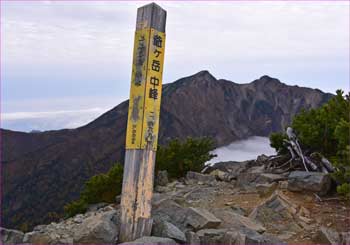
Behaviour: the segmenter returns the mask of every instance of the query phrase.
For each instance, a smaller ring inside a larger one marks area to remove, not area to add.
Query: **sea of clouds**
[[[207,163],[212,164],[217,162],[226,161],[241,161],[255,159],[261,154],[270,155],[276,154],[275,149],[271,148],[269,142],[269,138],[265,137],[254,136],[247,139],[233,142],[229,145],[217,148],[212,153],[218,156],[212,159]]]

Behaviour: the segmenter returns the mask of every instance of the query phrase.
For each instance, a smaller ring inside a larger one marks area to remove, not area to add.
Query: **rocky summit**
[[[161,180],[155,189],[152,201],[152,209],[153,225],[151,235],[122,244],[344,244],[350,244],[350,233],[348,226],[350,208],[345,201],[332,198],[332,193],[324,191],[322,199],[317,193],[328,185],[326,180],[328,175],[323,173],[309,173],[298,171],[279,175],[266,172],[264,162],[259,160],[265,157],[259,157],[258,160],[239,162],[221,162],[205,170],[206,174],[190,172],[184,178],[172,181],[168,181],[164,172],[159,173]],[[118,244],[118,224],[120,209],[119,203],[109,204],[93,204],[85,214],[79,214],[73,217],[46,225],[36,226],[32,231],[25,233],[19,231],[1,228],[1,235],[2,243],[7,244],[25,243],[30,244],[90,244],[95,243]],[[304,188],[299,188],[302,182]]]
[[[84,184],[91,176],[108,171],[115,162],[123,163],[128,105],[128,101],[125,101],[87,125],[76,129],[29,133],[1,130],[2,176],[3,197],[2,210],[2,224],[11,228],[32,228],[38,224],[56,221],[62,216],[64,205],[78,198]],[[251,136],[267,136],[272,132],[282,130],[284,126],[291,122],[291,118],[303,108],[307,109],[318,107],[330,99],[332,95],[319,90],[287,85],[274,78],[264,76],[250,83],[244,84],[239,84],[223,79],[217,79],[206,70],[181,79],[163,86],[160,124],[159,141],[162,145],[174,138],[183,139],[187,137],[212,137],[218,147]]]

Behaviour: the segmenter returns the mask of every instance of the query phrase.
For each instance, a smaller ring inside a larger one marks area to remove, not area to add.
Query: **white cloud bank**
[[[240,161],[256,159],[256,157],[262,154],[269,155],[277,154],[274,149],[270,147],[269,138],[265,137],[254,136],[247,139],[246,140],[236,141],[226,146],[221,147],[216,149],[211,153],[219,155],[207,163],[214,163],[224,161]]]
[[[40,112],[23,112],[3,113],[1,116],[1,124],[2,128],[14,130],[19,131],[25,131],[29,132],[33,130],[45,131],[46,130],[54,130],[66,128],[70,129],[79,127],[88,123],[92,121],[102,114],[106,112],[109,108],[90,108],[92,109],[72,110],[68,110]]]

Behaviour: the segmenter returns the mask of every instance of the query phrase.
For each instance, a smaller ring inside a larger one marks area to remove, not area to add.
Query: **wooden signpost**
[[[153,2],[138,9],[137,14],[136,29],[134,43],[133,63],[130,94],[126,142],[126,147],[121,204],[120,231],[119,240],[122,242],[132,241],[140,237],[150,235],[152,226],[151,209],[151,201],[153,192],[154,168],[158,137],[160,106],[162,86],[162,78],[165,42],[165,33],[166,11]]]

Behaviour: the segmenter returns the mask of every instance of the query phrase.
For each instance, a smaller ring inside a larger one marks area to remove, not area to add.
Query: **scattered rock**
[[[84,218],[85,217],[81,214],[77,214],[79,215],[74,216],[72,220],[74,223],[78,223],[78,224],[83,222]],[[97,211],[97,209],[96,209],[92,211]]]
[[[215,176],[203,174],[195,172],[189,171],[186,175],[186,183],[192,184],[196,183],[201,184],[199,183],[205,184],[203,183],[209,184],[215,182],[216,180]]]
[[[243,244],[270,244],[268,245],[275,244],[284,244],[282,241],[274,236],[266,234],[263,235],[251,230],[246,230],[241,233],[242,234],[245,236],[245,240]]]
[[[256,160],[258,163],[263,164],[270,159],[269,158],[269,157],[263,154],[261,155],[259,155]]]
[[[265,232],[266,229],[262,225],[257,223],[253,220],[249,218],[243,216],[239,214],[232,211],[233,210],[227,209],[218,208],[216,209],[211,210],[215,216],[221,220],[221,224],[220,224],[219,228],[233,228],[237,230],[245,229],[245,228],[261,233]]]
[[[187,217],[187,212],[188,208],[183,207],[172,200],[168,199],[165,196],[164,198],[159,200],[158,202],[154,202],[152,208],[152,216],[155,222],[167,221],[173,224],[182,231],[184,232],[186,230],[185,221]]]
[[[304,207],[300,207],[298,214],[299,216],[310,217],[310,211]]]
[[[230,179],[229,174],[218,169],[215,170],[210,173],[210,175],[215,176],[216,179],[222,181],[230,181]]]
[[[253,166],[255,167],[248,168],[243,171],[237,175],[237,179],[238,185],[242,186],[244,185],[248,185],[255,181],[256,178],[263,173],[264,173],[264,166]]]
[[[186,237],[186,244],[194,244],[196,245],[200,244],[200,240],[198,235],[194,232],[190,231],[187,231],[185,235]]]
[[[38,226],[31,232],[25,234],[23,240],[24,243],[42,244],[61,244],[84,243],[115,243],[117,239],[119,226],[118,221],[117,211],[110,206],[98,209],[96,212],[88,212],[84,214],[79,214],[60,223],[52,223],[48,225],[42,225]]]
[[[340,233],[341,241],[340,239],[340,244],[343,245],[350,245],[350,232],[344,232]]]
[[[258,233],[254,231],[247,229],[238,230],[222,229],[204,229],[197,232],[196,234],[199,238],[201,244],[225,244],[229,245],[240,244],[283,244],[280,240],[269,236],[265,236]]]
[[[259,176],[258,183],[270,183],[277,182],[285,180],[287,180],[287,177],[281,174],[264,173]]]
[[[281,174],[279,174],[265,173],[264,170],[265,172],[264,166],[253,166],[255,167],[250,168],[246,171],[240,174],[237,178],[238,186],[242,187],[249,186],[254,186],[257,184],[263,184],[276,182],[280,181],[285,180],[288,178]]]
[[[214,228],[218,227],[221,223],[221,220],[220,220],[213,215],[213,214],[206,210],[201,208],[192,208],[192,207],[188,209],[187,215],[185,223],[187,225],[189,225],[196,230],[198,230],[208,228]]]
[[[120,245],[138,244],[143,244],[147,245],[151,244],[154,245],[163,245],[177,244],[173,239],[161,237],[149,236],[144,236],[146,237],[142,237],[131,242],[121,243]]]
[[[286,241],[292,241],[300,239],[307,241],[313,238],[316,242],[332,244],[350,244],[350,232],[338,233],[322,226],[318,232],[317,223],[311,217],[315,218],[307,209],[293,202],[285,194],[288,190],[320,192],[320,186],[328,186],[326,174],[318,173],[308,173],[300,171],[293,172],[287,177],[283,174],[266,174],[262,163],[267,156],[259,156],[257,161],[248,161],[243,163],[229,162],[215,164],[211,170],[206,169],[207,175],[188,171],[186,178],[168,183],[166,173],[161,173],[159,179],[160,183],[156,185],[152,200],[152,217],[154,221],[151,236],[143,237],[134,241],[122,244],[221,244],[281,244],[281,240]],[[7,244],[25,243],[44,244],[101,243],[116,244],[118,235],[118,211],[119,205],[109,205],[101,203],[89,206],[87,213],[78,215],[60,222],[37,226],[32,232],[19,234],[12,230],[1,229],[2,243]],[[314,198],[314,194],[302,196],[306,202],[312,202]],[[238,205],[241,205],[249,210],[254,209],[247,218],[247,211]],[[264,198],[271,196],[258,205],[262,198],[257,197],[257,193]],[[289,193],[292,198],[299,193]],[[236,186],[232,185],[233,181],[240,184]],[[120,202],[120,195],[115,200]],[[313,235],[317,230],[317,236]],[[244,198],[239,200],[233,198]]]
[[[328,193],[331,187],[331,178],[328,174],[317,172],[295,171],[294,171],[289,174],[288,179],[288,190],[293,191],[301,192],[302,191],[316,192],[320,195],[324,195]]]
[[[274,183],[261,184],[257,184],[256,187],[258,193],[260,197],[266,197],[270,195],[274,192],[278,185],[276,182],[272,182]]]
[[[196,234],[198,237],[200,241],[200,244],[228,244],[224,242],[224,236],[227,231],[226,229],[205,229],[198,231]]]
[[[247,210],[246,210],[241,207],[237,205],[233,205],[232,207],[230,204],[230,209],[231,207],[232,211],[243,216],[246,216],[247,214]]]
[[[229,244],[233,245],[238,244],[247,244],[245,240],[246,240],[246,235],[243,234],[236,231],[229,231],[227,232],[226,232],[223,238],[223,244]]]
[[[8,229],[0,227],[0,238],[1,244],[19,244],[23,243],[23,241],[24,233],[20,231],[11,229]]]
[[[184,188],[187,186],[181,183],[178,183],[178,184],[174,186],[178,189]]]
[[[96,204],[92,204],[88,206],[87,211],[88,212],[94,212],[101,208],[108,206],[108,203],[98,203]]]
[[[286,190],[288,187],[288,180],[284,180],[286,181],[279,181],[278,184],[278,188],[282,190]]]
[[[99,213],[91,216],[87,218],[78,226],[74,229],[74,233],[73,237],[75,243],[113,243],[117,240],[118,236],[118,232],[119,228],[116,223],[116,216],[116,210],[112,210],[103,213]]]
[[[212,166],[210,166],[211,168],[206,171],[209,172],[210,172],[216,169],[218,169],[224,172],[233,173],[237,173],[237,176],[241,173],[245,171],[249,168],[256,165],[256,163],[254,160],[250,160],[248,161],[238,162],[234,161],[220,162],[216,163]]]
[[[159,222],[154,222],[153,226],[152,227],[152,234],[153,236],[164,237],[170,238],[182,243],[186,242],[186,238],[184,233],[181,230],[171,223],[166,221],[161,221]]]
[[[267,228],[274,230],[276,230],[279,235],[284,238],[287,238],[301,231],[301,228],[298,223],[298,220],[294,217],[297,213],[299,207],[290,200],[283,194],[277,192],[271,196],[271,197],[255,208],[248,217],[259,222],[263,224]]]
[[[171,191],[171,188],[167,186],[156,185],[154,189],[155,192],[162,193],[166,193]]]
[[[341,241],[339,233],[336,232],[330,229],[323,226],[321,226],[319,230],[316,234],[314,240],[315,242],[323,244],[331,244],[333,245],[340,244],[340,240]]]
[[[298,216],[298,219],[303,222],[307,224],[310,224],[314,221],[312,219],[302,216]]]
[[[71,244],[73,243],[73,239],[71,235],[72,234],[67,233],[63,235],[53,232],[55,231],[47,232],[43,231],[41,232],[37,232],[33,231],[25,234],[23,239],[23,243],[40,244],[64,244],[66,243]]]
[[[156,185],[162,186],[166,186],[169,182],[168,177],[168,172],[165,170],[161,170],[163,171],[158,171],[156,178]]]

